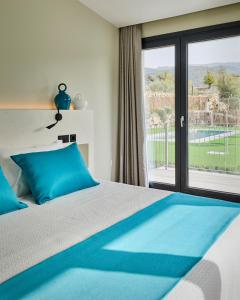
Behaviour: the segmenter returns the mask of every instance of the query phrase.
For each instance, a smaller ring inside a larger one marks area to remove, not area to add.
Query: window
[[[145,83],[145,108],[147,119],[146,127],[147,137],[147,155],[148,161],[149,179],[152,181],[160,181],[169,184],[175,184],[175,46],[166,46],[158,48],[144,51]]]
[[[147,144],[147,155],[150,186],[234,200],[239,200],[240,190],[240,57],[240,21],[233,24],[222,25],[179,33],[144,39],[143,46],[145,85],[145,101]]]

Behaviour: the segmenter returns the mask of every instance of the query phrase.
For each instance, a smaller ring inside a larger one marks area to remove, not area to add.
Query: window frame
[[[198,42],[223,38],[227,38],[233,36],[240,36],[240,21],[227,23],[182,31],[150,37],[142,38],[142,49],[144,50],[157,48],[171,45],[175,45],[175,115],[176,144],[175,159],[176,174],[175,179],[176,185],[165,184],[158,182],[149,182],[149,187],[187,193],[202,196],[223,199],[240,203],[240,194],[236,194],[227,192],[208,190],[198,188],[188,187],[188,149],[187,145],[188,139],[188,126],[186,122],[188,121],[188,80],[187,76],[188,60],[188,52],[187,54],[188,43]],[[185,125],[183,129],[180,127],[179,116],[185,116]]]

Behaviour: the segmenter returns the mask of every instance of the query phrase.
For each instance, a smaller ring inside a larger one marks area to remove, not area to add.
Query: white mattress
[[[28,203],[29,208],[0,216],[0,283],[57,253],[75,244],[125,218],[133,214],[139,210],[170,194],[170,192],[136,187],[110,182],[102,182],[99,186],[81,191],[59,198],[41,206],[35,205],[31,198],[22,199]],[[169,300],[184,299],[235,300],[240,299],[240,240],[239,236],[240,218],[237,218],[208,252],[202,261],[191,270],[185,278],[181,280],[168,296]]]

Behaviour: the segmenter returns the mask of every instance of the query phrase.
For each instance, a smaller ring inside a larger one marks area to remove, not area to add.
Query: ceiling
[[[235,3],[240,2],[235,0],[166,0],[98,0],[79,0],[79,1],[111,23],[118,27],[121,27],[141,23],[177,16],[185,14],[217,7]]]

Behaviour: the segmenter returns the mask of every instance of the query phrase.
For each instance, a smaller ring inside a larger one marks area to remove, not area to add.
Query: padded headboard
[[[93,142],[94,138],[93,115],[92,111],[81,111],[75,110],[61,111],[64,119],[51,129],[46,129],[47,126],[55,122],[55,117],[56,111],[52,110],[14,110],[0,110],[0,148],[17,148],[35,146],[48,145],[58,140],[58,136],[65,135],[76,134],[77,142],[82,153],[92,173],[94,171],[93,158],[94,144]]]

